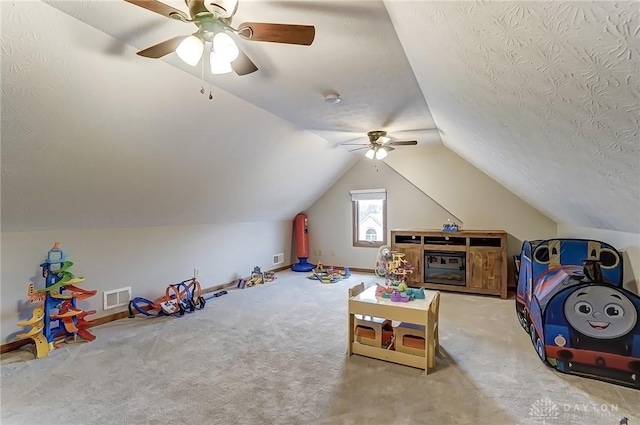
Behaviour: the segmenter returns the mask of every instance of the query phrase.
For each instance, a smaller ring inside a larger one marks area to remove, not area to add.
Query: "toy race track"
[[[87,315],[96,314],[96,310],[84,311],[76,305],[78,301],[85,300],[97,294],[97,290],[87,290],[74,286],[84,281],[85,277],[75,277],[71,271],[73,262],[67,260],[64,251],[59,248],[59,244],[55,243],[48,253],[47,258],[40,266],[42,270],[42,276],[45,280],[44,288],[35,290],[34,284],[30,284],[27,291],[30,305],[44,303],[35,308],[30,319],[18,323],[19,326],[31,326],[28,330],[17,335],[18,340],[30,338],[34,341],[36,356],[38,358],[47,356],[50,350],[55,347],[54,341],[62,337],[66,340],[71,337],[75,341],[77,336],[90,342],[97,337],[85,329],[93,323],[85,319]]]

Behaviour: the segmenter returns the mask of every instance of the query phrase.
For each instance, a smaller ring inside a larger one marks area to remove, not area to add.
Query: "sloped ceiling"
[[[2,231],[80,227],[132,226],[288,219],[309,205],[359,157],[336,145],[382,127],[398,138],[417,138],[421,144],[440,144],[439,133],[427,130],[439,126],[444,144],[556,221],[575,225],[640,233],[638,117],[639,113],[638,41],[640,34],[637,3],[518,2],[312,1],[242,1],[234,22],[252,21],[314,24],[318,35],[310,48],[248,41],[241,46],[261,70],[244,78],[232,74],[201,79],[201,67],[190,68],[172,54],[159,61],[137,57],[135,52],[163,40],[194,30],[186,24],[166,19],[123,1],[58,1],[2,3]],[[323,92],[338,90],[344,101],[336,106],[322,103]],[[166,3],[186,11],[183,0],[170,0]],[[211,89],[215,100],[206,99]]]
[[[319,13],[317,49],[261,43],[248,53],[263,71],[244,77],[228,75],[216,80],[206,77],[204,96],[200,94],[201,75],[172,56],[156,61],[134,55],[139,49],[184,32],[183,24],[156,15],[123,1],[58,2],[53,5],[35,1],[2,4],[2,231],[95,227],[214,223],[289,219],[310,205],[360,157],[335,144],[386,124],[382,122],[403,107],[393,125],[426,128],[433,124],[421,93],[397,38],[372,57],[359,52],[353,59],[363,62],[347,78],[339,75],[343,57],[335,64],[325,56],[329,45],[351,45],[347,40],[364,40],[367,48],[381,40],[358,34],[370,18],[378,21],[383,36],[395,36],[382,2],[368,8],[367,15],[333,34],[323,24],[335,25],[330,14]],[[322,102],[324,88],[338,89],[346,101],[333,107]],[[301,17],[272,12],[266,16],[247,16],[246,20],[301,21]],[[367,66],[382,73],[367,77]],[[305,129],[326,131],[324,138]],[[391,73],[405,78],[390,82]],[[395,94],[384,100],[374,95]],[[211,88],[214,100],[206,99]]]
[[[438,127],[445,131],[444,144],[556,221],[579,226],[640,233],[640,143],[638,130],[640,123],[640,9],[637,2],[424,2],[387,0],[385,4]]]

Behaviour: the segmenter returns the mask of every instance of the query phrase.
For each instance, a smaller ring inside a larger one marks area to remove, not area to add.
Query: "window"
[[[362,247],[379,247],[386,244],[386,189],[370,189],[368,190],[353,190],[350,192],[352,204],[353,216],[352,220],[353,246]]]

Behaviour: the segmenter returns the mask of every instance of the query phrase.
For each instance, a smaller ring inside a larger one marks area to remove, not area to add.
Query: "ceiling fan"
[[[369,139],[369,143],[343,143],[340,145],[362,146],[348,151],[351,152],[363,149],[368,148],[365,156],[370,159],[375,159],[380,160],[385,158],[389,152],[390,152],[396,149],[392,146],[408,146],[417,145],[418,141],[392,141],[392,138],[387,137],[387,131],[377,130],[373,131],[369,131],[367,135]]]
[[[246,40],[270,42],[310,46],[315,38],[315,27],[308,25],[296,25],[272,23],[246,22],[235,28],[231,26],[232,19],[238,8],[238,0],[185,0],[189,14],[156,0],[124,0],[126,1],[169,18],[196,25],[197,29],[193,34],[174,37],[138,52],[140,56],[157,59],[174,52],[188,65],[195,66],[199,63],[205,51],[205,44],[210,43],[209,61],[212,74],[223,74],[233,71],[238,75],[246,75],[259,70],[251,60],[238,46],[229,33]]]

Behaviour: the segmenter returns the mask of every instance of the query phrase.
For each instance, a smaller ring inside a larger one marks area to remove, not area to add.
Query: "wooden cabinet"
[[[395,250],[405,254],[405,259],[408,263],[414,267],[414,271],[408,274],[406,280],[407,284],[412,285],[420,284],[422,281],[422,275],[420,272],[422,261],[422,250],[420,246],[408,245],[398,244],[400,245],[396,245]]]
[[[463,230],[456,232],[444,232],[436,230],[392,230],[391,235],[391,250],[405,253],[405,258],[415,269],[406,280],[409,285],[441,290],[496,295],[507,298],[507,234],[503,231]]]
[[[496,291],[500,291],[501,279],[501,269],[502,255],[500,251],[474,248],[470,248],[468,255],[468,275],[467,282],[469,287],[483,290]]]

